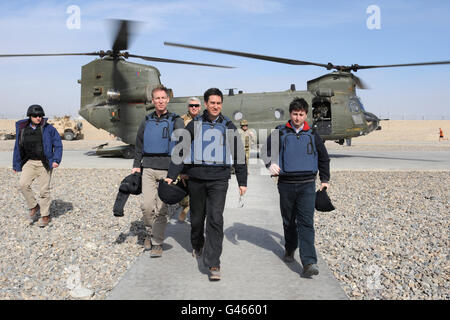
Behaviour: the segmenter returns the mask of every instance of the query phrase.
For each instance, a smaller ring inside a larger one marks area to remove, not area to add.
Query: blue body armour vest
[[[172,150],[176,143],[176,142],[171,140],[171,136],[174,128],[174,119],[176,115],[172,113],[169,113],[168,117],[163,119],[155,117],[155,118],[150,115],[146,115],[146,123],[144,132],[143,147],[144,155],[156,155],[161,156],[166,155],[170,155]]]
[[[280,129],[281,144],[280,148],[279,163],[281,170],[280,174],[316,174],[318,171],[318,154],[315,145],[315,138],[311,130],[305,131],[301,131],[297,133],[285,128]]]
[[[221,122],[212,123],[203,121],[202,116],[197,116],[194,120],[194,139],[191,144],[190,156],[186,159],[189,164],[198,164],[216,166],[232,166],[232,158],[227,141],[226,133],[227,129],[227,125],[231,120],[226,117],[222,117],[225,119]]]

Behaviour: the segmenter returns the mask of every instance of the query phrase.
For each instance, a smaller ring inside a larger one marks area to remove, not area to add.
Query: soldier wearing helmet
[[[256,140],[256,135],[254,131],[255,130],[248,130],[248,121],[244,119],[243,118],[240,122],[240,129],[238,129],[238,131],[241,137],[243,145],[244,145],[246,157],[247,169],[248,171],[248,164],[250,155],[250,151],[251,147],[255,144]]]
[[[19,183],[20,189],[25,198],[29,210],[29,216],[33,221],[39,209],[41,216],[37,224],[41,227],[47,226],[50,220],[49,213],[51,200],[50,195],[50,183],[52,170],[58,167],[62,158],[63,147],[59,133],[51,124],[47,123],[47,118],[42,118],[45,114],[43,108],[39,105],[31,105],[27,111],[28,118],[16,122],[16,139],[13,156],[13,172],[21,172]],[[40,192],[39,197],[40,203],[37,203],[30,185],[36,178]]]

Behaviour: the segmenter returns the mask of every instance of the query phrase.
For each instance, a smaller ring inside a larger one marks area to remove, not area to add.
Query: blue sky
[[[199,0],[131,1],[1,1],[0,3],[0,53],[42,53],[87,52],[110,49],[112,38],[107,19],[126,19],[142,21],[128,51],[134,54],[228,65],[238,68],[225,70],[212,68],[144,62],[136,59],[130,61],[154,65],[160,70],[162,83],[173,89],[175,96],[201,95],[208,87],[237,88],[246,92],[262,92],[286,90],[294,82],[298,90],[306,90],[306,82],[327,72],[322,68],[311,66],[295,66],[164,46],[163,41],[179,42],[323,63],[368,65],[450,60],[450,1],[393,0],[389,1],[361,0],[321,1],[230,0],[204,1]],[[80,104],[80,88],[77,82],[81,75],[81,66],[90,62],[93,57],[47,57],[43,58],[0,58],[0,94],[2,98],[0,118],[18,118],[23,116],[29,104],[40,103],[50,116],[67,114],[76,115]],[[383,118],[390,117],[450,119],[450,65],[439,66],[362,70],[356,73],[367,82],[372,89],[357,91],[367,109]],[[371,4],[380,7],[380,29],[369,30],[366,23],[370,15],[366,11]],[[70,16],[66,9],[73,4],[80,8],[80,29],[67,29],[66,22]]]

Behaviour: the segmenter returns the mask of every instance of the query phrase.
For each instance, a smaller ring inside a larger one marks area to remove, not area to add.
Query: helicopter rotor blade
[[[112,49],[114,53],[117,53],[123,50],[127,50],[129,45],[130,40],[131,38],[132,30],[136,23],[134,21],[124,20],[117,20],[111,19],[113,20],[109,20],[112,22],[113,26],[115,26],[117,31],[116,31],[113,44]]]
[[[353,74],[352,75],[356,85],[359,89],[370,89],[370,87],[359,77]]]
[[[151,61],[169,63],[185,64],[190,65],[194,65],[211,67],[226,68],[233,68],[235,67],[225,66],[221,65],[209,64],[194,62],[179,60],[168,59],[162,58],[143,56],[138,55],[130,54],[125,55],[128,57],[139,58],[147,61]]]
[[[92,52],[90,53],[63,53],[43,54],[0,54],[0,58],[15,57],[26,57],[45,56],[76,56],[80,55],[95,56],[103,56],[101,55],[105,53],[103,52]]]
[[[349,67],[348,68],[355,71],[362,69],[384,68],[399,67],[414,66],[435,65],[450,64],[450,61],[436,61],[432,62],[427,62],[413,63],[401,64],[381,65],[375,65],[367,66],[353,65]]]
[[[287,64],[296,65],[313,65],[323,67],[330,69],[335,68],[331,63],[325,64],[318,63],[291,59],[262,55],[250,53],[234,51],[219,49],[204,47],[176,43],[168,42],[164,42],[164,45],[179,47],[197,50],[207,51],[212,52],[231,55],[239,56],[256,59],[269,61]]]

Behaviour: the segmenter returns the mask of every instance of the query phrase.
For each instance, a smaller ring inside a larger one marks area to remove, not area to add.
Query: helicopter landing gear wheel
[[[68,131],[64,132],[64,139],[68,141],[72,141],[74,138],[74,133],[71,131]]]
[[[351,138],[347,138],[345,139],[346,145],[347,146],[351,146],[352,139]]]
[[[125,148],[122,152],[122,154],[123,158],[128,159],[133,159],[135,154],[135,146],[133,145],[128,146],[130,147]]]

